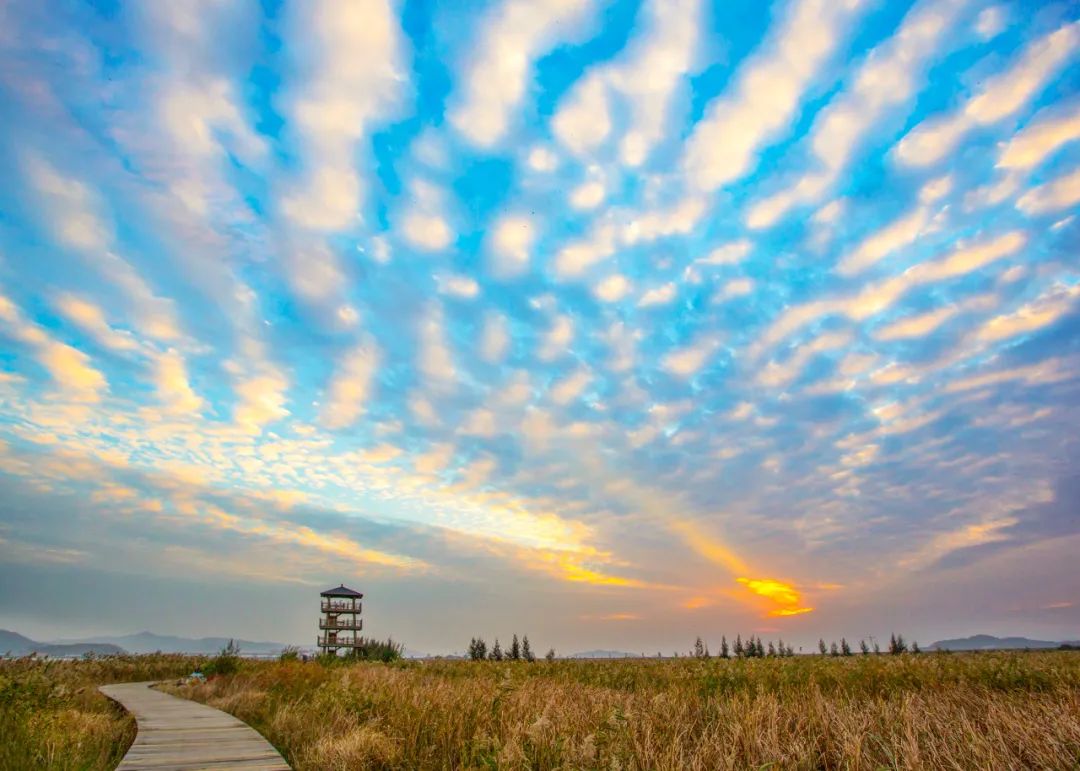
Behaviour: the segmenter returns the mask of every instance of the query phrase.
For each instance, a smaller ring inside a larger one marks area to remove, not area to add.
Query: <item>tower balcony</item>
[[[357,614],[361,613],[361,603],[358,602],[354,604],[349,602],[333,601],[324,600],[321,604],[321,611],[325,613],[340,613]]]
[[[353,630],[358,631],[362,630],[362,626],[363,620],[354,618],[347,620],[330,619],[320,618],[319,623],[319,628],[323,630]]]
[[[356,648],[362,646],[362,641],[354,637],[339,637],[333,638],[320,636],[317,638],[319,647],[348,648]]]

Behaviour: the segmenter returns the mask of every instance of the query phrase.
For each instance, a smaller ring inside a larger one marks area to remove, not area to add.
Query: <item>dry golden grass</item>
[[[200,660],[190,657],[157,655],[153,656],[120,656],[68,661],[49,660],[32,657],[0,660],[0,768],[5,771],[25,769],[90,770],[115,768],[136,734],[135,720],[97,691],[97,684],[156,679],[190,672]]]
[[[1034,652],[739,660],[649,660],[539,663],[485,662],[411,662],[326,666],[313,662],[245,662],[238,674],[172,690],[236,714],[265,734],[298,770],[498,768],[513,769],[730,769],[755,768],[858,769],[1080,769],[1080,653]]]

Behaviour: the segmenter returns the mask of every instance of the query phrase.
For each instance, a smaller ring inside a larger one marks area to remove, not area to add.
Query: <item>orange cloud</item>
[[[694,524],[688,521],[676,521],[670,524],[672,530],[681,535],[689,546],[707,559],[724,567],[734,574],[749,572],[745,563],[729,548],[718,540],[705,533]]]
[[[780,606],[767,611],[767,615],[776,617],[797,615],[810,612],[814,608],[802,606],[802,601],[799,591],[792,585],[773,579],[753,579],[739,576],[736,580],[750,591],[775,603]]]

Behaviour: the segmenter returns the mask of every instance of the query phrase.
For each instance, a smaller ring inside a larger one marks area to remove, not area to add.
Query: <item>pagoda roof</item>
[[[320,593],[321,596],[326,597],[347,597],[362,598],[363,594],[341,584],[339,587],[329,589]]]

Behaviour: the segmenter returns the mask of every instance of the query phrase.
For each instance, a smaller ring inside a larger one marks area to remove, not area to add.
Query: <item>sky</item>
[[[0,625],[41,639],[139,631],[315,643],[318,591],[343,583],[365,592],[365,631],[431,653],[463,650],[470,638],[529,634],[536,648],[669,651],[748,633],[814,647],[818,638],[906,635],[924,641],[979,632],[1076,640],[1080,631],[1080,226],[1080,7],[1070,2],[827,0],[617,0],[77,2],[5,0],[0,14]]]

